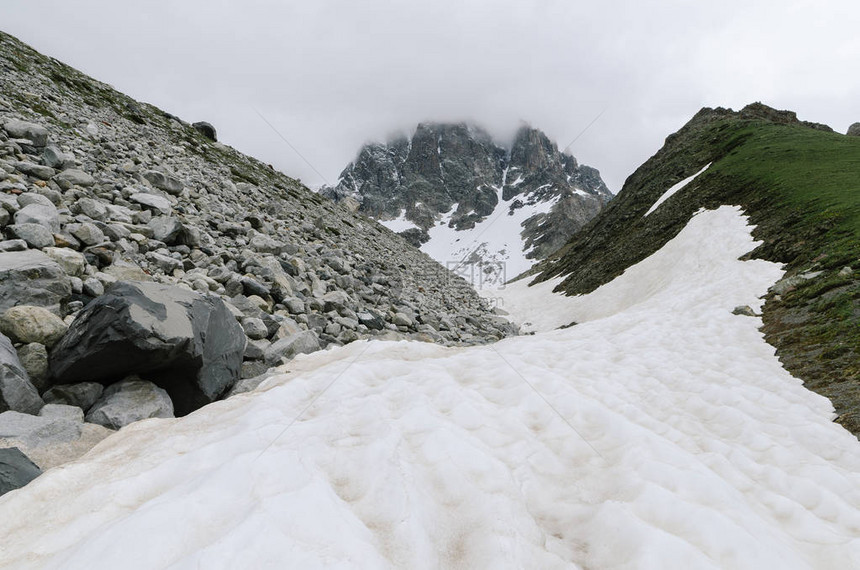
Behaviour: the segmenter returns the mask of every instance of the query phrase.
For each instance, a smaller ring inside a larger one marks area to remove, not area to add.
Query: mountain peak
[[[493,260],[511,264],[507,269],[508,277],[527,269],[531,262],[550,253],[598,212],[612,196],[596,169],[579,165],[573,156],[560,152],[557,145],[540,130],[524,123],[508,146],[500,144],[482,127],[468,122],[444,123],[426,121],[418,124],[411,138],[365,145],[359,152],[357,158],[344,169],[336,186],[322,189],[323,194],[336,200],[351,199],[358,209],[403,234],[414,244],[444,262],[472,256],[472,249],[495,249],[499,254],[488,254]],[[499,245],[492,246],[477,237],[464,246],[465,231],[487,229],[501,214],[516,220],[508,235],[500,236]],[[444,238],[458,244],[454,250],[425,244],[442,231],[440,225],[454,233]]]

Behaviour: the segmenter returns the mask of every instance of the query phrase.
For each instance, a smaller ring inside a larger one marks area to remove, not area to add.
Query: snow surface
[[[782,272],[772,263],[737,259],[755,245],[737,207],[699,213],[664,249],[590,295],[569,301],[556,295],[509,288],[512,314],[530,319],[541,332],[482,347],[455,350],[424,343],[360,342],[298,358],[259,390],[210,405],[182,419],[139,421],[108,438],[82,459],[48,472],[27,486],[0,498],[0,564],[8,568],[116,569],[349,568],[733,569],[860,569],[860,444],[832,420],[832,406],[783,370],[759,331],[760,319],[730,314],[736,304],[758,305],[758,298]],[[550,330],[573,319],[581,324],[561,330]]]
[[[664,192],[645,214],[647,216],[657,209],[661,204],[673,195],[684,188],[691,182],[710,167],[711,163],[708,163],[705,167],[695,174],[677,183]]]
[[[411,229],[417,228],[416,224],[406,218],[404,209],[397,218],[390,220],[378,220],[380,224],[381,224],[390,230],[396,233],[402,232]]]
[[[521,207],[509,214],[510,201],[506,202],[502,199],[502,186],[498,188],[498,204],[494,213],[468,230],[457,230],[447,225],[456,207],[436,225],[428,230],[430,238],[420,249],[468,281],[478,290],[503,286],[506,281],[529,269],[535,261],[525,257],[530,250],[524,249],[524,241],[521,235],[523,223],[534,215],[548,213],[557,202],[557,197],[547,201]]]

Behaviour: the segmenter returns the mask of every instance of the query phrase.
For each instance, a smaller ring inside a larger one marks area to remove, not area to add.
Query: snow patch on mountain
[[[711,163],[709,163],[695,174],[675,184],[665,191],[649,209],[643,216],[647,216],[653,212],[664,202],[679,191],[687,186],[710,167]]]
[[[774,263],[737,259],[756,245],[737,207],[699,213],[665,248],[591,295],[570,299],[518,285],[506,289],[512,314],[545,332],[471,349],[450,349],[423,343],[362,342],[301,357],[256,391],[213,404],[181,419],[140,421],[119,431],[78,461],[50,471],[23,488],[0,497],[0,559],[6,567],[84,569],[282,568],[285,563],[297,568],[644,568],[823,569],[860,567],[860,444],[834,422],[832,405],[785,372],[758,330],[761,319],[730,314],[735,304],[757,305],[759,296],[783,273]],[[550,331],[573,320],[581,324]]]

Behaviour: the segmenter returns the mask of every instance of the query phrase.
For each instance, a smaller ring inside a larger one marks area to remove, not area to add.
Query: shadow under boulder
[[[52,384],[65,384],[93,381],[108,385],[131,375],[137,375],[156,384],[169,394],[177,415],[184,415],[216,400],[227,392],[239,379],[246,338],[242,328],[220,298],[202,295],[178,287],[150,282],[119,282],[110,286],[104,294],[85,307],[50,354]]]

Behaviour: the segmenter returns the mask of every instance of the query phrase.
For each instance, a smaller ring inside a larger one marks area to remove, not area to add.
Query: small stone
[[[27,242],[22,239],[14,239],[8,240],[0,241],[0,252],[14,252],[23,251],[29,248]]]
[[[40,417],[55,419],[61,419],[79,423],[84,423],[84,413],[82,409],[76,406],[61,404],[52,404],[48,403],[38,412]]]
[[[26,371],[23,367],[11,342],[7,337],[0,335],[0,410],[11,410],[34,415],[44,404],[36,389],[30,381]]]
[[[413,320],[409,316],[401,312],[397,312],[392,320],[393,324],[400,326],[409,327],[413,325]]]
[[[16,447],[0,449],[0,496],[19,488],[23,487],[43,473],[27,456]]]
[[[47,144],[48,134],[48,130],[44,127],[40,125],[15,119],[10,119],[4,122],[4,128],[11,138],[22,138],[30,140],[35,147],[43,147]]]
[[[14,224],[7,227],[7,229],[13,236],[22,240],[30,247],[37,249],[41,249],[54,246],[55,242],[52,232],[43,225],[31,223],[24,223],[20,224]]]
[[[19,210],[14,216],[15,224],[38,224],[48,229],[52,233],[60,232],[60,223],[58,210],[51,204],[30,203]]]
[[[86,261],[84,256],[80,253],[68,248],[48,247],[43,249],[43,252],[59,264],[59,265],[67,275],[74,276],[81,276],[86,266]]]
[[[42,180],[48,180],[56,174],[56,172],[53,168],[46,166],[24,161],[14,162],[13,165],[18,171]]]
[[[68,190],[74,186],[89,187],[95,184],[95,179],[87,173],[77,169],[69,169],[63,171],[55,176],[53,179],[61,189]]]
[[[738,306],[733,309],[732,314],[737,315],[741,315],[746,316],[755,317],[756,315],[753,309],[746,305],[744,306]]]
[[[146,207],[150,208],[160,214],[167,215],[171,213],[172,209],[172,203],[166,198],[155,194],[141,193],[132,194],[129,198],[130,201],[135,202]]]
[[[86,295],[92,297],[96,297],[101,296],[104,292],[104,286],[100,280],[94,277],[90,277],[83,281],[82,292]]]
[[[40,392],[48,387],[49,371],[47,347],[40,343],[31,343],[23,345],[16,350],[21,364],[27,373],[30,380],[36,389]]]
[[[166,391],[160,388],[151,382],[131,377],[108,387],[86,415],[86,421],[99,424],[110,429],[119,429],[134,422],[150,418],[170,418],[174,417],[173,405]]]
[[[837,274],[841,277],[847,277],[852,275],[853,273],[853,268],[849,266],[846,266],[841,269]],[[860,125],[860,122],[856,124]],[[860,134],[856,135],[860,137]]]
[[[146,170],[141,175],[155,187],[172,195],[178,195],[183,191],[183,183],[175,177],[155,170]]]
[[[104,390],[103,384],[92,382],[80,382],[75,384],[61,385],[57,385],[45,392],[44,397],[45,402],[49,404],[65,404],[77,407],[85,411],[89,410],[99,398]]]
[[[38,343],[50,348],[65,334],[67,327],[59,317],[43,307],[20,305],[7,309],[0,318],[0,331],[14,342],[23,343]]]
[[[292,359],[298,354],[306,354],[314,352],[321,348],[317,335],[311,331],[304,331],[280,340],[270,345],[265,352],[265,361],[268,365],[273,366],[279,364],[283,361]]]
[[[258,318],[244,318],[241,323],[246,335],[252,340],[258,340],[267,338],[268,334],[268,331],[266,326],[262,320]]]
[[[80,198],[75,204],[74,209],[94,220],[103,221],[108,218],[108,209],[105,204],[96,200],[89,198]]]
[[[93,246],[105,242],[106,238],[104,233],[94,224],[89,222],[85,222],[71,232],[73,236],[87,246]]]

